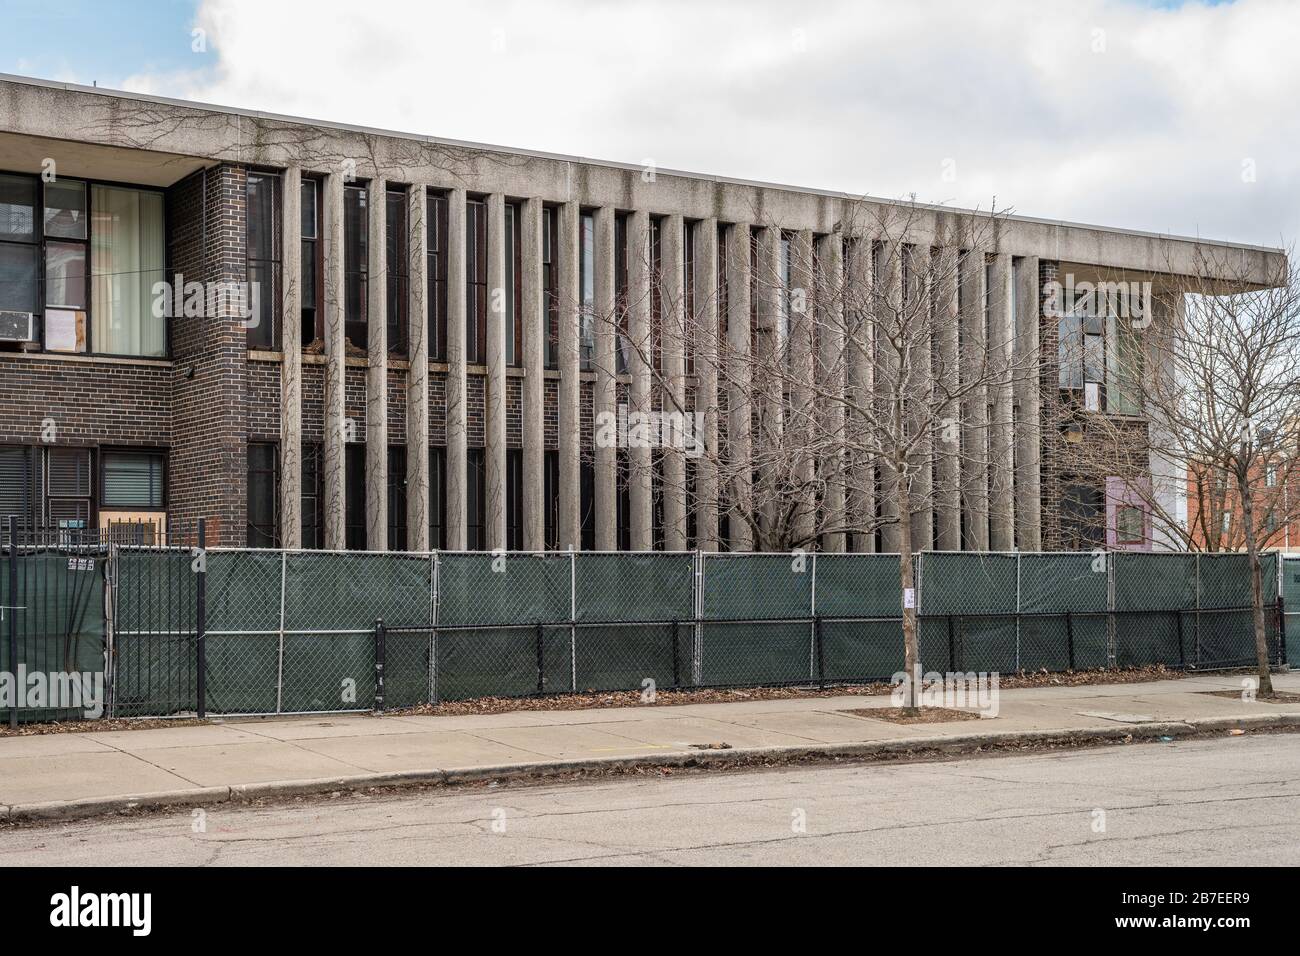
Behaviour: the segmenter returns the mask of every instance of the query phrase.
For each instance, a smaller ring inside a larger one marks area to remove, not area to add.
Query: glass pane
[[[26,312],[35,312],[37,308],[39,272],[38,263],[38,247],[34,246],[0,243],[0,310]]]
[[[34,178],[9,175],[0,175],[0,238],[24,241],[35,241],[35,224],[34,211],[36,200],[36,182]]]
[[[164,318],[154,315],[153,287],[163,281],[164,252],[163,199],[159,193],[115,187],[93,186],[92,191],[92,235],[91,242],[93,346],[99,353],[150,356],[163,356],[166,348]]]
[[[247,258],[268,260],[274,258],[273,239],[275,227],[275,179],[260,175],[249,175],[247,181],[247,211],[246,216]]]
[[[47,237],[86,239],[86,188],[83,182],[62,180],[45,184],[44,232]]]
[[[157,509],[163,508],[163,461],[160,455],[144,454],[105,453],[103,460],[104,496],[103,505],[110,507]]]
[[[506,364],[515,366],[520,359],[516,354],[516,302],[515,297],[516,273],[516,207],[508,204],[505,208],[505,233],[504,237],[506,330]]]
[[[317,196],[316,182],[310,180],[302,180],[300,188],[300,203],[301,237],[305,239],[317,239],[317,223],[318,219],[316,210]]]
[[[1063,316],[1058,322],[1059,344],[1059,388],[1081,388],[1083,384],[1081,329],[1080,318],[1073,316]]]
[[[1084,335],[1084,382],[1099,383],[1104,381],[1104,365],[1103,336],[1095,334]]]
[[[85,271],[86,250],[83,244],[48,242],[46,246],[46,306],[84,309],[86,300]]]
[[[317,306],[316,297],[316,245],[314,241],[303,241],[301,245],[301,256],[300,260],[301,276],[301,306],[305,309],[313,309]]]

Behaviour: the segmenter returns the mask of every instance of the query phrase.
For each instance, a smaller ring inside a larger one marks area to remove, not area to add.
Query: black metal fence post
[[[947,630],[949,661],[949,671],[956,671],[955,641],[954,622],[953,615],[949,614],[947,617]]]
[[[1283,594],[1279,593],[1276,604],[1276,611],[1278,618],[1278,639],[1279,666],[1288,665],[1286,642],[1285,606]]]
[[[679,640],[679,622],[673,619],[670,633],[673,685],[674,691],[680,687],[679,661],[678,638]]]
[[[1073,617],[1071,613],[1067,611],[1065,615],[1066,623],[1067,649],[1068,667],[1072,672],[1075,668],[1075,653],[1074,638]]]
[[[206,548],[205,519],[200,518],[198,524],[197,564],[196,599],[196,676],[197,714],[200,719],[205,719],[206,715]]]
[[[1186,668],[1186,659],[1184,645],[1184,638],[1183,615],[1181,611],[1175,611],[1174,613],[1176,624],[1176,634],[1178,646],[1179,660],[1180,668]]]
[[[11,514],[8,519],[9,559],[8,618],[8,665],[15,697],[9,712],[9,726],[16,729],[18,721],[18,695],[22,690],[17,683],[18,664],[17,660],[18,646],[17,630],[19,605],[17,592],[19,579],[18,566],[17,517]]]
[[[825,672],[823,634],[822,621],[820,616],[814,616],[814,629],[817,676],[819,688],[824,690],[826,685]]]
[[[375,683],[373,711],[377,713],[385,710],[384,674],[386,651],[386,630],[382,617],[375,620],[374,631]]]
[[[544,650],[544,629],[543,624],[539,622],[536,627],[536,641],[537,693],[540,695],[545,693],[545,673]]]

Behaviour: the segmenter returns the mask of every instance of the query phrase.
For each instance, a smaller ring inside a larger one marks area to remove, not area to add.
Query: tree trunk
[[[1243,480],[1240,473],[1237,478],[1242,504],[1243,528],[1251,578],[1251,594],[1253,625],[1259,682],[1258,693],[1264,695],[1273,695],[1271,680],[1263,603],[1262,571],[1257,541],[1255,537],[1252,490],[1248,480]]]
[[[910,498],[902,468],[896,468],[895,493],[899,519],[899,555],[904,647],[904,667],[906,674],[905,708],[913,710],[920,705],[919,654],[917,628],[917,618],[912,557],[912,540],[910,516]],[[910,602],[906,599],[909,593],[913,596]]]

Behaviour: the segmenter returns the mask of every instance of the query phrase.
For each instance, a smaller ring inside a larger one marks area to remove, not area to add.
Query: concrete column
[[[629,400],[631,412],[644,413],[650,410],[651,379],[652,369],[648,362],[652,360],[650,326],[651,270],[650,226],[648,214],[641,209],[630,213],[628,228],[628,336],[630,343],[629,370],[630,376]],[[628,450],[628,471],[630,514],[630,551],[650,550],[653,544],[652,525],[651,457],[649,448],[639,442]]]
[[[989,368],[993,377],[990,388],[991,419],[989,425],[990,475],[990,549],[997,551],[1009,551],[1015,549],[1014,520],[1014,493],[1013,398],[1010,374],[1014,333],[1012,310],[1012,264],[1010,254],[995,254],[991,260],[992,273],[988,299]]]
[[[488,196],[487,256],[488,260],[488,300],[486,338],[487,380],[485,386],[485,489],[486,545],[488,550],[506,548],[506,312],[506,257],[509,253],[505,246],[505,201],[502,193]]]
[[[908,313],[915,331],[912,340],[912,379],[908,390],[912,395],[911,425],[913,434],[925,433],[933,405],[934,385],[932,361],[934,327],[931,309],[931,251],[928,245],[907,246],[908,264]],[[932,548],[934,532],[933,459],[932,435],[926,434],[919,440],[915,457],[917,470],[913,476],[910,488],[912,548],[917,552]]]
[[[962,547],[961,522],[961,490],[960,425],[962,410],[958,404],[944,409],[935,438],[935,515],[936,549],[943,551],[960,551]],[[959,249],[944,246],[932,260],[932,281],[935,285],[934,375],[937,387],[949,389],[960,381]]]
[[[663,395],[660,407],[665,414],[676,414],[685,410],[685,362],[684,358],[685,324],[690,319],[685,315],[684,224],[681,215],[671,215],[664,218],[661,225],[661,266],[660,283]],[[664,550],[678,551],[686,549],[686,476],[683,450],[678,441],[663,449],[663,487]]]
[[[581,548],[580,316],[579,225],[581,211],[579,203],[570,200],[560,207],[557,239],[559,320],[558,342],[560,379],[558,399],[559,489],[558,528],[560,549]]]
[[[882,298],[878,300],[877,320],[879,325],[876,367],[876,383],[877,411],[893,433],[900,429],[902,423],[897,421],[896,396],[901,384],[901,359],[897,349],[887,343],[889,338],[902,336],[904,329],[900,327],[902,287],[901,244],[893,240],[880,243],[877,250],[879,259],[876,267],[882,286]],[[897,482],[900,476],[892,465],[882,458],[878,464],[881,480],[881,550],[885,553],[898,553],[901,546],[900,521],[910,520],[909,515],[899,515],[897,505]]]
[[[816,302],[819,330],[816,361],[815,379],[834,396],[842,396],[845,388],[846,364],[843,241],[839,232],[818,239],[817,258],[820,267]],[[844,470],[846,463],[842,438],[845,424],[845,405],[833,398],[823,404],[823,424],[832,442],[819,464],[825,483],[822,506],[824,534],[822,547],[828,552],[837,553],[846,551],[845,488]]]
[[[752,495],[752,371],[750,362],[752,346],[750,277],[751,273],[751,230],[749,224],[737,223],[729,228],[726,239],[728,324],[727,332],[728,386],[727,476],[724,491],[731,510],[729,526],[729,551],[750,551],[753,547],[753,531],[748,519]]]
[[[283,548],[296,549],[301,547],[301,452],[302,430],[301,379],[302,360],[301,321],[301,168],[291,167],[284,171],[281,180],[281,308],[282,344],[280,454],[280,543]]]
[[[962,454],[963,504],[966,522],[966,532],[962,550],[987,551],[989,547],[988,438],[988,392],[986,384],[978,384],[968,394],[964,405]],[[985,309],[985,254],[980,248],[965,251],[960,266],[962,347],[961,364],[963,384],[978,382],[984,375],[984,367],[988,354]]]
[[[543,299],[542,257],[543,245],[543,202],[539,199],[528,199],[523,204],[521,242],[522,263],[520,317],[523,324],[523,493],[524,549],[541,552],[545,547],[544,474],[544,353],[546,333],[546,314]]]
[[[367,313],[368,323],[366,457],[366,533],[368,550],[377,551],[386,550],[388,545],[387,497],[388,493],[387,406],[387,341],[386,182],[375,178],[368,186],[368,246]]]
[[[704,416],[703,452],[695,460],[696,548],[706,551],[717,551],[719,546],[719,475],[717,457],[719,445],[718,397],[719,323],[718,231],[716,219],[707,219],[695,224],[694,263],[695,317],[690,317],[697,323],[695,373],[695,411]]]
[[[466,190],[454,187],[448,194],[448,225],[446,241],[448,261],[447,284],[447,357],[448,369],[446,383],[446,544],[448,550],[464,550],[467,546],[467,321]]]
[[[346,547],[345,444],[348,437],[345,419],[345,362],[344,179],[341,173],[331,173],[324,181],[324,220],[325,240],[323,261],[325,310],[324,343],[326,356],[324,430],[324,466],[323,470],[325,549],[342,550]]]
[[[1026,551],[1041,551],[1040,417],[1041,413],[1039,373],[1041,368],[1039,315],[1041,310],[1038,257],[1024,257],[1014,260],[1014,318],[1016,330],[1014,349],[1016,370],[1015,393],[1020,413],[1015,430],[1015,518],[1019,549]]]
[[[615,228],[616,210],[612,207],[602,207],[595,212],[594,262],[595,276],[593,329],[594,333],[593,367],[596,378],[593,395],[595,421],[594,446],[595,497],[594,502],[596,550],[617,551],[617,459],[616,360],[615,347],[617,327],[615,261]]]
[[[766,226],[758,234],[755,292],[757,296],[757,321],[753,346],[758,359],[755,364],[758,377],[753,389],[758,408],[757,441],[759,525],[765,535],[772,535],[785,503],[779,499],[775,459],[779,457],[784,427],[784,402],[783,383],[778,373],[779,363],[785,359],[782,323],[784,300],[780,269],[780,230]]]
[[[814,317],[817,284],[813,252],[813,240],[811,231],[801,231],[794,236],[791,248],[790,288],[786,290],[789,304],[787,358],[790,373],[789,406],[785,413],[788,435],[786,445],[794,474],[801,488],[799,504],[791,522],[792,539],[802,548],[811,549],[816,546],[817,504],[814,486],[817,464],[816,429],[814,421],[823,409],[813,400],[812,384],[815,376]]]
[[[430,462],[428,381],[429,371],[427,244],[427,188],[423,185],[412,185],[408,193],[408,333],[409,368],[406,393],[406,508],[408,548],[413,551],[429,551]]]
[[[868,237],[854,237],[849,240],[845,270],[846,377],[847,415],[845,429],[849,460],[846,508],[850,520],[859,530],[853,534],[850,542],[852,551],[870,553],[876,552],[875,522],[876,518],[875,459],[863,449],[866,440],[864,416],[871,413],[875,397],[875,369],[876,329],[873,312],[873,287],[872,240]]]

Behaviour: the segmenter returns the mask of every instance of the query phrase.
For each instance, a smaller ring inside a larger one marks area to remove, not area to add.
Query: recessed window
[[[467,512],[466,516],[467,540],[466,548],[471,551],[481,551],[486,549],[486,531],[485,452],[481,447],[467,450]]]
[[[95,352],[137,356],[163,356],[166,352],[165,320],[154,313],[154,286],[164,281],[164,211],[162,194],[149,191],[98,185],[92,187],[91,209],[92,333]]]
[[[448,202],[446,194],[430,192],[426,198],[426,262],[428,289],[426,308],[429,324],[430,358],[441,361],[446,359],[447,321],[447,269],[448,251],[446,241],[448,225]]]
[[[345,281],[345,336],[354,347],[365,349],[368,345],[367,307],[368,283],[368,200],[367,187],[360,185],[346,185],[344,191],[344,259]]]
[[[443,549],[446,545],[446,448],[434,446],[429,448],[430,460],[430,471],[429,478],[430,490],[429,511],[430,549]]]
[[[408,236],[407,195],[405,189],[394,188],[387,191],[385,220],[387,280],[386,287],[387,303],[386,316],[388,349],[392,353],[403,356],[407,354],[408,274]]]
[[[345,546],[347,550],[365,550],[367,546],[366,505],[366,444],[346,444],[345,449]]]
[[[102,484],[101,507],[128,510],[160,510],[164,508],[165,455],[157,452],[123,452],[105,451],[102,456]]]
[[[300,261],[300,301],[302,324],[301,343],[305,346],[325,337],[318,304],[319,299],[318,284],[320,272],[318,259],[319,253],[319,185],[315,180],[303,179],[300,185],[301,250]]]
[[[557,213],[555,207],[546,207],[543,212],[543,239],[542,262],[543,290],[545,309],[545,368],[558,369],[559,306]]]
[[[387,502],[388,524],[388,550],[407,551],[407,509],[406,450],[404,446],[390,446],[388,450],[388,477]]]
[[[466,319],[465,361],[470,364],[479,364],[486,361],[486,329],[488,304],[487,253],[487,207],[484,201],[470,198],[467,202],[466,213]]]
[[[522,249],[519,206],[508,203],[505,208],[505,274],[506,336],[506,365],[519,366],[522,360],[522,322],[520,316],[522,261]]]
[[[279,495],[278,446],[274,443],[259,442],[249,444],[247,452],[247,543],[249,547],[273,548],[279,546],[278,500]]]
[[[584,213],[580,218],[580,287],[581,309],[580,344],[580,368],[585,371],[591,369],[594,350],[595,298],[595,237],[594,214]]]

